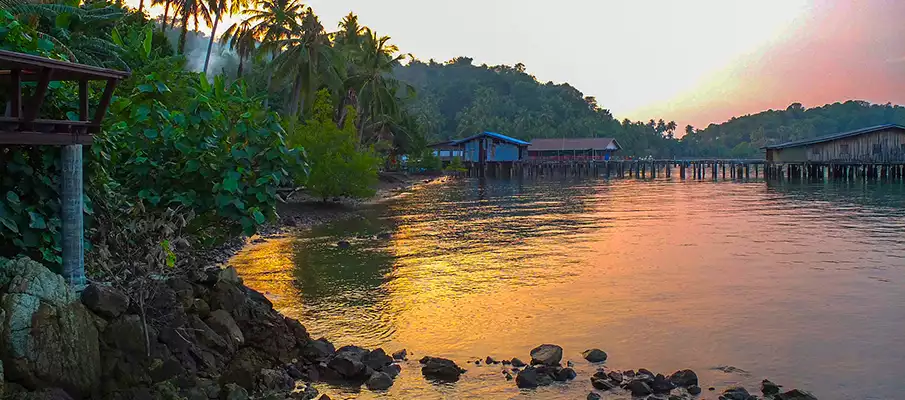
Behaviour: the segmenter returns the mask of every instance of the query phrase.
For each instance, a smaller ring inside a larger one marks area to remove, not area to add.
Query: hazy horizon
[[[567,83],[594,98],[617,118],[675,120],[681,128],[690,123],[699,129],[737,116],[784,108],[797,101],[808,108],[848,100],[905,104],[905,40],[905,29],[893,19],[905,11],[905,4],[889,0],[868,0],[853,4],[841,1],[772,0],[744,1],[697,0],[679,3],[666,0],[641,0],[628,3],[604,0],[590,4],[577,0],[562,0],[554,4],[532,5],[512,0],[464,0],[454,3],[431,3],[406,0],[367,1],[361,0],[337,1],[313,0],[308,2],[328,30],[334,30],[342,17],[351,11],[357,14],[361,23],[388,37],[403,51],[423,61],[444,62],[459,56],[472,58],[475,65],[523,64],[541,82]],[[221,22],[221,33],[238,16]]]

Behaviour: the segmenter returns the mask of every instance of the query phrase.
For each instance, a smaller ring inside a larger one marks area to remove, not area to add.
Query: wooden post
[[[61,206],[62,228],[62,254],[63,262],[62,275],[70,286],[78,293],[85,288],[84,258],[83,191],[82,158],[82,145],[68,145],[62,147],[62,172],[61,176],[62,186]]]

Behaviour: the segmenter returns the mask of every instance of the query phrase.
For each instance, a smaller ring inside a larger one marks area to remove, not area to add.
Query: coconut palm
[[[178,52],[183,55],[184,53],[188,30],[188,25],[190,21],[194,21],[194,30],[198,31],[199,20],[210,26],[212,21],[211,16],[211,11],[207,2],[203,0],[178,0],[176,14],[181,15],[181,30],[178,45]]]
[[[249,16],[245,21],[249,27],[248,33],[261,43],[260,52],[276,59],[282,49],[279,43],[291,37],[296,33],[301,31],[299,19],[305,10],[303,4],[296,0],[264,0],[255,8],[245,11]],[[266,84],[267,90],[269,93],[273,76],[273,70],[272,65],[268,70]],[[269,102],[269,95],[265,100],[265,108]]]
[[[214,19],[210,38],[206,55],[203,72],[207,72],[213,44],[220,19],[224,14],[231,15],[238,13],[249,6],[249,0],[210,0],[209,9],[214,13]]]
[[[243,21],[232,24],[221,36],[221,44],[227,46],[238,54],[238,58],[237,77],[242,77],[244,64],[256,50],[257,43],[251,32],[251,26],[247,21]]]
[[[161,18],[161,32],[166,32],[169,14],[171,2],[171,0],[151,0],[152,6],[164,5],[164,12]]]

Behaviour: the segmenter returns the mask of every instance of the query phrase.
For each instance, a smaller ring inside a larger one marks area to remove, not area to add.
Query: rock
[[[777,395],[780,391],[780,386],[772,382],[767,379],[763,379],[761,386],[761,390],[764,395],[768,396]]]
[[[646,396],[654,393],[648,384],[642,381],[638,380],[633,380],[626,385],[626,389],[630,391],[633,396]]]
[[[256,387],[257,391],[266,393],[271,392],[280,392],[290,390],[295,386],[294,380],[285,371],[273,369],[262,369],[258,374],[256,381]]]
[[[24,392],[15,394],[11,396],[4,397],[5,399],[18,400],[72,400],[72,397],[65,391],[59,388],[46,388],[31,392]]]
[[[623,380],[623,374],[617,371],[611,371],[605,375],[614,382],[618,384],[621,384]]]
[[[81,295],[82,303],[92,311],[97,314],[107,319],[116,318],[127,310],[129,305],[129,297],[124,293],[109,286],[92,283],[85,288]]]
[[[290,399],[303,400],[312,400],[318,397],[319,393],[317,389],[312,386],[309,382],[305,387],[294,392],[290,394]],[[325,394],[320,397],[321,400],[330,400],[329,396]]]
[[[720,399],[729,400],[747,400],[751,397],[748,391],[742,387],[733,387],[725,390],[720,397]]]
[[[361,362],[362,355],[358,355],[351,352],[344,352],[346,353],[337,352],[335,356],[327,363],[327,366],[344,378],[348,379],[361,378],[366,369],[365,363]]]
[[[531,364],[534,365],[541,364],[551,366],[559,365],[561,360],[562,360],[563,350],[560,346],[549,344],[543,344],[531,350],[530,354],[531,358]]]
[[[393,384],[393,378],[388,374],[384,372],[376,372],[370,376],[370,377],[366,382],[366,387],[370,390],[374,391],[381,390],[386,390],[390,388]]]
[[[221,393],[223,400],[249,400],[248,392],[243,387],[233,383],[225,384]]]
[[[664,394],[668,393],[677,387],[671,381],[661,374],[657,374],[649,385],[651,389],[654,393],[660,394]]]
[[[537,370],[533,367],[528,366],[517,374],[516,379],[516,384],[518,388],[535,388],[539,386],[538,380],[539,376]]]
[[[196,314],[203,319],[207,318],[210,314],[210,307],[208,303],[204,300],[200,298],[194,299],[190,308],[190,312],[191,311]]]
[[[172,278],[167,281],[167,285],[175,292],[176,296],[180,301],[184,308],[190,308],[192,305],[195,297],[193,285],[189,282],[183,279],[177,278]]]
[[[302,352],[305,357],[314,361],[325,359],[331,357],[335,354],[335,349],[332,343],[331,343],[326,339],[322,338],[308,342]]]
[[[590,392],[587,396],[587,400],[600,400],[601,398],[602,397],[598,394],[593,392]]]
[[[341,249],[347,249],[351,247],[351,243],[347,241],[343,240],[337,243],[337,247]]]
[[[244,287],[246,294],[247,298],[252,301],[256,302],[264,306],[268,309],[272,309],[273,305],[271,301],[263,294],[255,290],[248,287]]]
[[[165,359],[159,366],[153,367],[148,373],[154,383],[168,380],[172,378],[182,376],[186,374],[186,370],[179,361],[173,358]]]
[[[224,338],[232,343],[236,348],[244,344],[245,340],[243,333],[235,321],[229,313],[222,309],[211,312],[209,317],[204,321],[208,326]]]
[[[817,398],[808,392],[797,389],[792,389],[792,390],[779,394],[774,397],[775,400],[817,400]]]
[[[397,351],[392,354],[392,358],[395,360],[405,360],[407,357],[407,352],[406,348],[401,350]]]
[[[7,292],[0,300],[0,347],[3,355],[5,381],[18,382],[29,389],[56,387],[78,397],[91,393],[100,381],[101,364],[98,333],[94,315],[82,304],[64,281],[61,275],[54,273],[39,263],[23,258],[11,261],[0,258],[0,283],[7,283]]]
[[[290,364],[286,366],[286,372],[292,379],[299,380],[305,377],[305,373],[304,375],[295,365],[291,364]]]
[[[644,368],[640,368],[637,373],[633,379],[637,380],[641,380],[649,383],[653,381],[655,374],[652,372]]]
[[[695,372],[689,369],[683,369],[675,372],[669,376],[669,381],[673,383],[676,386],[681,387],[685,387],[698,384],[698,378]]]
[[[701,393],[703,391],[702,390],[699,386],[695,385],[691,385],[686,388],[687,392],[692,395],[697,395]]]
[[[236,270],[233,266],[228,266],[228,267],[221,269],[218,274],[218,281],[223,281],[235,285],[242,285],[242,280],[239,276]]]
[[[388,240],[392,238],[392,234],[388,232],[382,232],[377,235],[377,237],[378,239],[383,240]]]
[[[385,353],[385,352],[382,348],[378,348],[370,352],[365,355],[362,360],[365,365],[375,370],[380,371],[387,366],[393,363],[393,359]]]
[[[255,378],[262,369],[270,368],[274,364],[273,360],[257,349],[250,347],[244,347],[238,351],[231,361],[227,365],[220,378],[220,383],[228,386],[227,384],[234,383],[248,390],[253,390],[255,385]]]
[[[232,313],[245,303],[246,299],[246,296],[242,290],[234,284],[229,283],[225,281],[219,281],[213,286],[209,296],[209,306],[213,309],[222,309],[228,312]]]
[[[230,344],[221,336],[207,324],[196,315],[192,315],[190,318],[190,325],[193,330],[194,335],[198,342],[204,346],[214,349],[233,349],[236,347],[230,347]]]
[[[397,364],[392,364],[385,367],[384,366],[383,372],[386,372],[391,377],[395,379],[401,371],[401,367]]]
[[[575,371],[571,368],[567,367],[556,371],[555,373],[554,380],[562,382],[574,379],[577,375]]]
[[[511,365],[516,368],[521,368],[526,366],[526,364],[524,362],[517,358],[513,358],[511,361]]]
[[[596,375],[591,378],[591,383],[594,388],[600,390],[609,390],[614,389],[617,385],[604,378],[597,377]]]
[[[485,360],[485,363],[489,365],[493,364],[497,364],[499,362],[489,356],[487,356]]]
[[[474,363],[476,365],[480,365],[481,361],[479,360],[475,360]]]
[[[593,363],[597,363],[606,361],[607,357],[607,353],[599,349],[590,349],[583,352],[582,355],[586,360]]]
[[[465,371],[456,365],[453,361],[444,358],[426,357],[421,360],[423,365],[422,370],[422,375],[426,377],[426,378],[450,382],[456,382]]]

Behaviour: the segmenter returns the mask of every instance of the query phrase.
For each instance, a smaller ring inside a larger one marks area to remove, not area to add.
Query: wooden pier
[[[627,178],[644,179],[671,178],[675,173],[677,178],[684,180],[727,180],[759,179],[765,176],[766,161],[753,159],[701,159],[697,160],[593,160],[571,161],[545,161],[531,160],[514,162],[480,163],[466,163],[468,177],[526,178],[559,177],[600,177],[610,179],[622,179]]]

